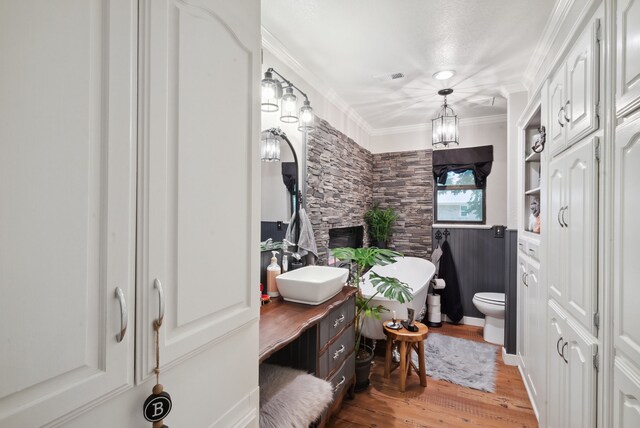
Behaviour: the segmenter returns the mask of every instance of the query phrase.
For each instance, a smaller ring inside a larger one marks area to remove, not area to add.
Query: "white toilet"
[[[483,335],[485,341],[498,345],[504,345],[504,329],[505,307],[505,293],[484,292],[475,294],[472,300],[476,308],[485,315],[485,323]]]

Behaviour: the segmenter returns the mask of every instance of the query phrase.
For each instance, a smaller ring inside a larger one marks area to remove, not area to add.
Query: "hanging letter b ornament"
[[[160,422],[170,413],[172,406],[171,396],[166,392],[164,392],[161,384],[156,384],[153,389],[153,393],[145,400],[143,407],[143,411],[145,419],[150,422]],[[168,428],[164,424],[159,426]]]

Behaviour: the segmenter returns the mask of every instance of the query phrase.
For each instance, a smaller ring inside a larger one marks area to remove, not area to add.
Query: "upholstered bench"
[[[260,413],[259,420],[261,428],[307,427],[318,419],[333,399],[333,391],[330,383],[300,370],[268,364],[261,364],[259,372],[260,396]]]

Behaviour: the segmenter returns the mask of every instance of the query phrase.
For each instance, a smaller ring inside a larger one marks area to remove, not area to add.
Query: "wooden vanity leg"
[[[426,373],[425,350],[425,345],[423,340],[418,343],[418,352],[419,368],[419,372],[420,382],[421,386],[426,387],[427,385]]]
[[[400,391],[403,392],[405,391],[407,371],[407,343],[404,341],[400,341]]]
[[[384,378],[389,378],[390,376],[391,369],[392,355],[392,351],[393,341],[392,339],[388,337],[387,339],[386,352],[385,359]]]

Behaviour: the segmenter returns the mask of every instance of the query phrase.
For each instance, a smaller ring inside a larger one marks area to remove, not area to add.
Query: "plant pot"
[[[371,245],[372,247],[376,247],[382,249],[387,249],[388,247],[387,242],[379,241],[375,240],[371,240]]]
[[[355,365],[356,379],[355,387],[354,388],[355,392],[359,392],[367,389],[369,385],[370,372],[374,355],[372,348],[363,345],[364,353],[362,349],[356,353]]]

